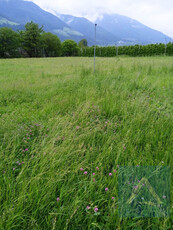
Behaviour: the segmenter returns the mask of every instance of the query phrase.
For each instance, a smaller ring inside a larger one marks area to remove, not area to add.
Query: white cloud
[[[93,21],[104,13],[116,13],[128,16],[141,22],[146,25],[150,27],[161,31],[172,37],[173,37],[172,20],[173,22],[173,1],[171,0],[112,0],[55,0],[31,0],[37,4],[44,9],[48,10],[52,12],[55,11],[59,13],[70,14],[77,16],[84,16]]]

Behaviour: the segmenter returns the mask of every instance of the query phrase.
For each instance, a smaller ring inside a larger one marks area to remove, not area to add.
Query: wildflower
[[[95,212],[98,212],[98,208],[96,206],[94,209]]]
[[[109,176],[112,176],[112,173],[109,173]]]
[[[26,148],[25,151],[28,151],[30,149]]]
[[[93,176],[95,176],[95,173],[93,173]]]
[[[96,181],[94,177],[93,180],[94,183]]]
[[[96,167],[96,170],[99,170],[99,167]]]
[[[112,200],[116,199],[114,198],[116,197],[112,197]]]
[[[84,173],[86,176],[88,172],[86,171]]]
[[[92,208],[89,206],[86,207],[87,211],[88,210]]]
[[[56,200],[57,200],[58,203],[60,200],[60,198],[58,196]]]
[[[134,189],[137,190],[138,188],[138,186],[134,186]]]
[[[106,188],[105,187],[105,191],[108,191],[110,189]]]
[[[80,167],[80,171],[83,171],[85,169],[81,168]]]
[[[114,173],[118,172],[116,171],[118,170],[113,170]]]
[[[13,168],[13,172],[15,169],[16,168]]]

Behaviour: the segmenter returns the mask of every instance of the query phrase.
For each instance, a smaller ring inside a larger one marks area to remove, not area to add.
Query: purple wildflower
[[[109,173],[109,176],[112,176],[112,173]]]
[[[85,170],[84,175],[87,175],[88,172],[86,171]]]
[[[60,200],[60,198],[58,196],[56,200],[57,200],[58,203]]]
[[[108,191],[110,189],[106,188],[105,187],[105,191]]]
[[[94,209],[95,212],[98,212],[98,208],[96,206]]]

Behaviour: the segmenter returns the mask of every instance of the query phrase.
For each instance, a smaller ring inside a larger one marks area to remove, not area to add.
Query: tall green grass
[[[123,58],[97,58],[97,72],[93,75],[93,59],[87,58],[20,59],[0,60],[0,200],[0,229],[6,230],[13,229],[37,229],[41,230],[56,229],[163,229],[172,229],[173,223],[173,208],[171,208],[171,216],[166,218],[130,218],[120,219],[118,215],[118,165],[125,166],[132,166],[139,165],[143,166],[166,165],[170,166],[172,171],[173,159],[173,130],[173,58],[169,57],[134,58],[121,57]],[[96,206],[99,212],[93,211]],[[173,188],[171,183],[171,198]],[[83,171],[87,171],[86,176]],[[109,189],[106,193],[105,188]]]

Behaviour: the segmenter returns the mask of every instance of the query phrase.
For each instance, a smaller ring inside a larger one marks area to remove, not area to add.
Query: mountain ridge
[[[24,25],[28,22],[32,21],[36,23],[40,26],[44,25],[44,30],[55,34],[63,41],[67,39],[72,39],[78,42],[82,39],[87,39],[90,46],[94,45],[95,41],[94,34],[94,23],[83,17],[77,17],[70,15],[60,14],[57,12],[53,14],[40,8],[39,6],[34,3],[30,1],[18,0],[0,0],[0,27],[9,27],[15,30],[20,30],[24,29]],[[97,45],[103,46],[112,45],[127,45],[142,44],[161,43],[165,43],[165,39],[166,40],[173,42],[173,39],[169,37],[161,32],[154,30],[135,20],[126,16],[121,15],[117,14],[104,14],[96,20],[97,26],[97,31],[96,35],[97,41]]]
[[[59,36],[61,40],[64,40],[70,38],[77,40],[84,38],[83,35],[79,34],[76,35],[74,30],[71,30],[71,28],[57,17],[49,12],[46,11],[42,9],[37,5],[34,3],[30,1],[17,0],[0,0],[0,17],[5,19],[14,23],[17,23],[21,26],[19,27],[24,29],[24,25],[28,22],[32,21],[40,25],[41,27],[43,24],[45,32],[51,32]],[[2,18],[1,21],[1,27],[5,26],[10,27],[7,23],[2,23]],[[15,29],[15,26],[13,26],[13,29]]]

